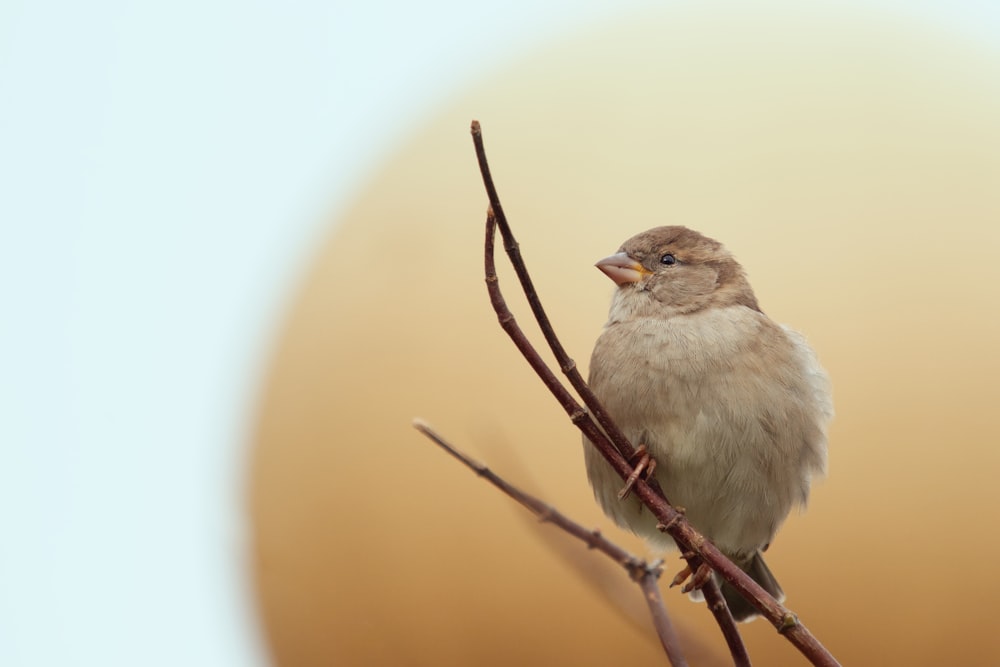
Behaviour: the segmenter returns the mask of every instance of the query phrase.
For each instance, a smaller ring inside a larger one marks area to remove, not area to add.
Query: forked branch
[[[630,461],[634,449],[589,389],[557,338],[533,286],[503,210],[488,166],[479,123],[473,120],[471,129],[481,172],[490,202],[486,226],[485,255],[485,274],[490,299],[502,327],[575,424],[624,481],[634,472]],[[655,480],[646,480],[639,476],[633,488],[637,496],[659,521],[658,528],[673,537],[694,572],[702,561],[706,563],[741,594],[814,664],[830,666],[839,664],[793,613],[779,603],[690,526],[681,513],[671,506]],[[499,226],[507,252],[537,321],[563,371],[586,404],[586,410],[559,381],[524,335],[508,307],[500,290],[495,268],[494,237]],[[737,665],[749,664],[749,658],[729,613],[713,582],[709,581],[705,591],[708,606],[716,616]]]
[[[606,555],[624,568],[631,578],[639,584],[648,607],[657,634],[670,662],[673,667],[686,667],[687,663],[680,646],[680,642],[667,613],[659,591],[658,582],[662,569],[634,556],[607,539],[598,530],[590,530],[570,519],[550,505],[512,485],[484,465],[472,459],[449,443],[424,422],[415,419],[414,427],[452,456],[474,472],[533,513],[538,519],[553,524],[583,542],[590,548]]]

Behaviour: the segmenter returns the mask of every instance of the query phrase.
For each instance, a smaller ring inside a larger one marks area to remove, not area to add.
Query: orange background
[[[251,473],[255,576],[265,632],[280,665],[661,664],[663,654],[649,633],[638,591],[616,567],[544,526],[435,448],[409,426],[418,416],[500,473],[643,555],[642,544],[612,527],[593,502],[585,480],[578,434],[496,324],[482,281],[482,231],[486,204],[467,128],[472,117],[480,119],[501,197],[555,328],[584,371],[614,286],[591,265],[636,232],[661,224],[685,224],[724,242],[746,267],[764,311],[806,333],[832,377],[837,415],[831,433],[829,478],[816,484],[808,513],[790,517],[767,557],[794,610],[844,664],[991,664],[1000,649],[993,619],[1000,587],[998,523],[1000,456],[994,422],[1000,373],[1000,59],[929,25],[844,10],[783,10],[780,15],[692,5],[634,17],[541,50],[500,71],[484,73],[399,148],[347,210],[301,282],[262,392]],[[665,598],[696,664],[725,664],[724,648],[707,612],[671,590]],[[804,663],[765,622],[741,626],[757,664]],[[502,271],[501,283],[526,329],[531,324],[510,271]]]

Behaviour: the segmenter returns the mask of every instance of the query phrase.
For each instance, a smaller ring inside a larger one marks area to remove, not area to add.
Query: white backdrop
[[[396,143],[483,68],[493,69],[529,49],[619,15],[665,3],[516,0],[504,3],[431,2],[191,2],[149,3],[4,0],[0,5],[0,665],[41,665],[258,665],[267,663],[247,583],[243,476],[257,386],[286,301],[326,227]],[[1000,49],[1000,6],[995,2],[870,0],[866,5],[950,26],[984,48]]]

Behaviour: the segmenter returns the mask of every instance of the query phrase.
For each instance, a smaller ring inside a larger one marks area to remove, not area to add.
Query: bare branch
[[[485,260],[486,281],[491,301],[501,325],[529,363],[587,438],[625,481],[634,471],[628,460],[634,449],[594,397],[557,339],[533,287],[499,201],[486,159],[479,122],[473,120],[471,129],[482,176],[490,202],[486,225]],[[635,493],[658,519],[660,529],[670,535],[685,553],[690,552],[706,562],[749,601],[815,665],[838,665],[836,661],[794,614],[777,602],[692,527],[677,510],[670,505],[655,480],[650,483],[640,476],[634,486]],[[494,264],[494,236],[497,225],[501,228],[507,251],[537,320],[565,372],[599,422],[600,427],[559,382],[524,335],[506,304],[499,287]],[[725,628],[733,622],[728,610],[721,616],[713,603],[712,608],[732,649],[733,641],[743,645],[735,628]],[[740,661],[740,656],[734,651],[734,659]]]
[[[680,641],[666,611],[657,583],[662,571],[659,566],[651,565],[606,539],[597,529],[590,530],[570,519],[550,505],[512,485],[483,464],[474,460],[449,443],[422,420],[414,420],[413,426],[453,457],[533,513],[540,520],[553,524],[586,544],[588,548],[596,550],[606,555],[624,568],[631,578],[640,585],[658,636],[671,664],[675,667],[687,667],[687,662],[680,647]]]
[[[478,161],[490,203],[485,244],[485,265],[487,289],[501,326],[509,335],[522,354],[567,412],[572,420],[621,475],[626,470],[624,479],[632,479],[634,471],[629,462],[636,450],[606,412],[584,381],[556,336],[533,285],[503,211],[488,165],[479,122],[472,121],[472,134]],[[500,226],[509,257],[541,329],[560,365],[599,419],[602,429],[598,428],[588,414],[565,389],[521,331],[500,290],[495,267],[494,228]],[[712,611],[723,632],[738,667],[750,664],[746,649],[730,613],[723,600],[721,606],[713,606]],[[715,582],[710,580],[703,585],[706,590],[707,599],[722,600]],[[672,514],[665,520],[657,515],[663,526],[683,517],[667,504]],[[647,482],[667,505],[666,498],[655,479]],[[681,548],[686,553],[693,553],[689,548]]]
[[[705,601],[706,606],[715,617],[732,656],[736,667],[749,667],[751,662],[747,649],[725,601],[718,586],[712,581],[710,586],[706,585],[701,588]],[[698,556],[686,559],[693,571],[697,571],[702,561]]]
[[[536,320],[560,367],[605,432],[624,457],[629,458],[633,456],[635,448],[606,412],[579,372],[576,364],[559,341],[530,278],[527,268],[520,254],[519,245],[514,237],[501,205],[488,164],[479,121],[472,121],[471,130],[480,169],[492,211],[504,242],[504,246]]]

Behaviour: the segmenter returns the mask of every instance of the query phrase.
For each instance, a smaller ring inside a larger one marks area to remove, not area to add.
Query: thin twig
[[[490,205],[496,218],[496,225],[504,241],[504,246],[536,320],[560,367],[595,418],[624,457],[630,460],[636,449],[607,413],[580,374],[576,363],[568,354],[558,339],[536,291],[520,252],[519,247],[504,213],[487,160],[479,121],[472,121],[471,132],[482,177]]]
[[[700,589],[704,597],[706,606],[715,617],[732,656],[736,667],[750,667],[751,661],[747,649],[719,588],[713,580],[712,585],[705,585]],[[692,571],[696,572],[702,561],[698,556],[687,559]]]
[[[677,643],[677,638],[666,610],[659,586],[659,572],[655,575],[645,571],[638,581],[643,592],[643,596],[649,608],[651,618],[665,652],[672,665],[683,664],[684,657],[680,656],[681,663],[678,663],[677,658],[673,656],[671,643]]]
[[[675,667],[688,667],[680,646],[680,641],[666,611],[657,583],[662,570],[633,555],[607,539],[597,530],[589,530],[566,516],[550,505],[512,485],[483,464],[473,459],[449,443],[431,427],[421,420],[413,420],[414,427],[453,457],[534,514],[540,520],[553,524],[586,544],[588,548],[596,550],[606,555],[624,568],[631,578],[640,585],[658,636],[671,664]]]
[[[613,445],[628,462],[634,459],[636,449],[612,419],[579,372],[577,364],[568,354],[558,338],[542,305],[501,204],[488,162],[480,125],[474,119],[471,129],[477,159],[489,202],[504,242],[505,249],[538,325],[559,366]],[[712,611],[731,649],[736,667],[749,667],[750,661],[735,622],[722,597],[714,580],[708,580],[703,587],[707,599],[723,600],[721,608],[716,606]],[[667,497],[655,478],[646,477],[648,482],[668,503]],[[689,562],[690,571],[695,572],[698,568]],[[633,470],[627,479],[631,480],[637,476]],[[536,365],[532,364],[536,372],[540,372]],[[626,488],[634,484],[633,480]],[[488,276],[491,270],[487,267]]]
[[[579,373],[576,365],[559,341],[541,303],[519,251],[519,246],[506,219],[489,167],[479,122],[473,121],[471,130],[481,173],[490,203],[490,210],[504,240],[505,248],[540,328],[559,364],[600,424],[603,431],[592,428],[592,421],[562,386],[524,336],[506,305],[497,281],[494,259],[494,247],[492,225],[487,221],[486,256],[486,280],[491,299],[502,325],[532,367],[536,371],[567,411],[571,418],[599,450],[604,448],[606,440],[610,439],[630,470],[635,449],[624,434],[610,417]],[[749,667],[750,661],[735,623],[723,600],[722,607],[711,609],[730,647],[736,667]],[[707,594],[706,598],[721,599],[714,581],[710,580],[704,585]],[[647,481],[666,503],[666,497],[654,477]],[[694,553],[687,549],[681,549],[685,553]]]
[[[776,601],[693,528],[676,509],[670,505],[654,480],[652,484],[640,477],[634,488],[636,494],[658,519],[660,529],[670,535],[684,552],[690,551],[703,559],[753,605],[814,664],[831,666],[839,664],[798,619],[795,615]],[[501,325],[529,363],[570,416],[573,422],[599,451],[624,481],[634,470],[622,452],[631,452],[631,446],[623,437],[624,445],[616,440],[612,442],[555,377],[519,328],[500,291],[495,269],[493,239],[498,222],[497,211],[502,212],[485,156],[479,123],[473,120],[472,132],[480,167],[491,203],[488,213],[485,252],[486,281],[492,303]],[[512,261],[522,264],[516,242],[512,236],[504,240]],[[574,370],[576,364],[567,364],[566,372]],[[613,431],[620,432],[607,417]],[[504,215],[503,225],[510,231]],[[537,294],[530,298],[538,301]]]

